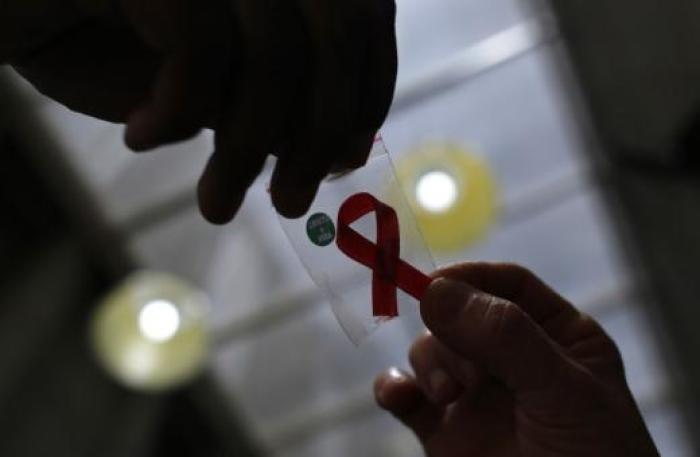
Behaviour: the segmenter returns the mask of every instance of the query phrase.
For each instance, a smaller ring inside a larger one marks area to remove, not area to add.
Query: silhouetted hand
[[[628,388],[620,355],[614,343],[594,320],[578,311],[528,271],[515,265],[476,264],[460,265],[440,271],[420,306],[423,319],[432,333],[417,340],[409,354],[416,377],[392,369],[377,379],[375,389],[378,402],[414,431],[430,457],[633,457],[659,457]]]
[[[214,152],[199,185],[200,208],[208,219],[216,223],[228,222],[239,209],[247,189],[263,168],[266,157],[273,152],[279,159],[271,183],[272,200],[283,216],[298,217],[308,210],[320,182],[330,171],[359,167],[366,161],[375,133],[386,116],[393,94],[397,63],[394,28],[395,6],[393,0],[115,0],[102,2],[102,8],[97,8],[98,0],[71,0],[100,12],[84,11],[66,29],[12,59],[12,64],[43,93],[77,111],[111,121],[127,123],[126,143],[137,152],[189,138],[206,126],[216,130]],[[18,9],[32,2],[12,0]]]

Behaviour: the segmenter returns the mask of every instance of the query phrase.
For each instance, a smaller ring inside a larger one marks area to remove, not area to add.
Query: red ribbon
[[[379,317],[398,317],[397,287],[417,299],[421,300],[432,279],[401,259],[400,258],[400,234],[398,217],[394,209],[378,200],[369,193],[360,193],[350,197],[341,205],[338,216],[337,246],[345,255],[373,270],[372,289],[373,315]],[[375,245],[349,226],[371,212],[376,212],[377,240]]]

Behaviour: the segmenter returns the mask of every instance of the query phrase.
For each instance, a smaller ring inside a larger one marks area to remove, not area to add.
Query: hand
[[[596,322],[577,310],[525,269],[513,265],[465,264],[440,271],[421,304],[422,316],[431,333],[417,340],[409,354],[415,377],[393,369],[378,378],[374,387],[378,402],[414,431],[430,457],[562,457],[650,457],[658,455],[626,383],[621,358],[615,345]]]
[[[279,159],[271,182],[271,197],[280,214],[295,218],[307,212],[322,179],[331,171],[360,167],[366,160],[375,135],[386,115],[393,95],[397,64],[394,24],[395,6],[393,0],[218,0],[203,2],[193,0],[116,0],[98,16],[84,12],[84,17],[31,52],[13,57],[12,64],[42,92],[74,110],[104,119],[127,124],[126,143],[137,152],[189,138],[206,126],[215,129],[215,150],[199,184],[200,208],[207,219],[218,224],[230,221],[241,205],[247,190],[262,169],[267,156],[273,152]],[[93,4],[98,0],[72,0],[82,4]],[[19,9],[25,0],[16,0]]]

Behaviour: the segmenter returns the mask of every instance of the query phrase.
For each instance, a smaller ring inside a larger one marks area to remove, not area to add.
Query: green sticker
[[[330,245],[335,239],[336,233],[334,224],[330,217],[323,213],[317,213],[309,217],[307,224],[307,234],[310,240],[316,245],[322,247]]]

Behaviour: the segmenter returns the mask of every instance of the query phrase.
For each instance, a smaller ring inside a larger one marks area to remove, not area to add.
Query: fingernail
[[[150,138],[149,131],[150,130],[149,119],[142,111],[134,111],[129,117],[127,121],[127,125],[124,132],[124,140],[127,146],[134,152],[143,152],[156,146],[155,142]]]
[[[367,133],[359,136],[353,143],[352,148],[352,154],[349,166],[354,169],[364,166],[368,161],[374,143],[375,135],[374,133]]]
[[[381,405],[387,405],[388,398],[387,397],[387,388],[386,390],[387,383],[398,383],[403,382],[406,378],[404,374],[400,370],[396,368],[391,368],[386,372],[386,376],[382,379],[380,383],[375,390],[376,394],[377,400]]]
[[[431,394],[431,398],[437,403],[442,403],[450,400],[453,395],[456,388],[454,382],[447,373],[441,370],[434,370],[429,376],[429,386]]]
[[[125,133],[124,137],[124,141],[127,146],[132,152],[139,153],[145,152],[155,148],[158,144],[152,141],[148,141],[141,133],[130,133],[133,131],[129,128]]]
[[[271,195],[273,203],[279,214],[289,219],[296,219],[301,217],[306,214],[315,199],[320,183],[314,179],[306,179],[304,176],[293,174],[282,177],[278,182],[272,184]]]
[[[400,382],[406,379],[406,376],[397,368],[391,368],[387,373],[388,376],[390,381],[395,382]]]

